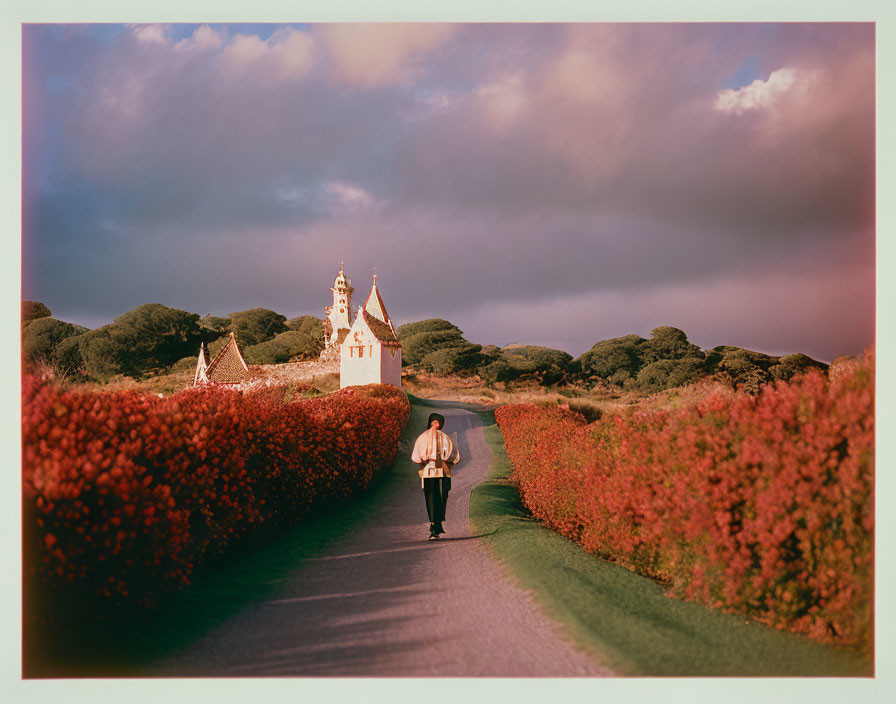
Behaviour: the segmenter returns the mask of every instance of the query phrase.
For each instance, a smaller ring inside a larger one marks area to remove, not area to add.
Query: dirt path
[[[463,459],[454,472],[448,506],[447,535],[437,542],[427,542],[428,526],[420,484],[414,476],[384,495],[383,502],[363,530],[332,545],[324,555],[308,561],[283,581],[281,592],[269,600],[251,604],[178,655],[152,666],[152,674],[173,676],[604,676],[613,674],[572,647],[555,632],[555,626],[524,592],[509,584],[481,541],[471,534],[469,519],[469,491],[486,476],[491,458],[478,417],[468,411],[445,408],[446,432],[457,432]]]

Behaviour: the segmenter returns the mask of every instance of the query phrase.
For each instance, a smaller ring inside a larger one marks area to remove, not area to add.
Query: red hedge
[[[245,393],[219,387],[191,389],[165,399],[132,391],[100,392],[68,390],[26,374],[23,383],[23,437],[25,570],[49,595],[79,592],[103,597],[112,602],[153,603],[161,590],[187,584],[195,567],[261,527],[284,527],[326,502],[365,490],[376,474],[392,462],[410,407],[401,389],[375,385],[345,389],[325,397],[284,403],[282,388]]]
[[[706,392],[677,410],[619,411],[589,425],[580,415],[554,407],[515,405],[498,408],[496,415],[525,505],[546,524],[582,544],[588,550],[671,584],[672,593],[826,641],[866,645],[870,640],[873,594],[874,355],[868,352],[861,363],[830,378],[816,370],[786,383],[766,386],[758,395],[719,391]]]

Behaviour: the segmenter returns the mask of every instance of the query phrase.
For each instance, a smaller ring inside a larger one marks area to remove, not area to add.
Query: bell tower
[[[326,307],[325,332],[325,343],[327,347],[339,344],[344,338],[351,326],[350,314],[351,310],[351,297],[353,290],[350,279],[345,276],[344,269],[344,262],[342,262],[339,272],[335,279],[334,284],[331,290],[333,294],[333,305]]]

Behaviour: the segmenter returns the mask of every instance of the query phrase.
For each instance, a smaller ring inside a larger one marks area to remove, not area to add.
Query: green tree
[[[409,323],[399,326],[396,330],[399,339],[403,344],[405,339],[423,333],[428,333],[450,331],[455,332],[458,336],[462,336],[462,332],[458,327],[446,320],[440,319],[428,319],[426,320]]]
[[[41,318],[46,318],[51,316],[51,311],[44,303],[25,300],[22,303],[22,322],[25,323],[29,321]]]
[[[419,364],[422,368],[434,374],[443,375],[468,372],[478,367],[482,362],[481,346],[477,344],[467,343],[462,345],[441,348],[427,354],[422,358]]]
[[[208,314],[199,318],[199,323],[202,328],[219,333],[225,333],[230,331],[231,318],[215,316]]]
[[[303,332],[291,330],[277,335],[271,340],[247,347],[242,350],[245,361],[249,364],[277,364],[304,359],[311,359],[319,355],[321,348],[320,343],[311,336]]]
[[[78,379],[86,373],[85,365],[80,350],[80,339],[81,335],[76,335],[63,339],[56,347],[54,351],[52,365],[57,377],[65,377]]]
[[[199,315],[168,307],[158,303],[141,305],[115,319],[111,336],[121,347],[119,354],[123,372],[131,376],[138,376],[154,369],[168,368],[181,358],[197,351],[205,336],[199,325]]]
[[[747,391],[755,392],[772,378],[769,369],[775,364],[776,359],[766,354],[734,346],[717,346],[707,353],[707,367],[712,371],[721,373],[729,378],[734,385],[741,386]]]
[[[639,390],[650,393],[658,392],[665,389],[683,386],[692,383],[705,375],[704,361],[696,357],[686,357],[678,359],[661,359],[647,365],[640,370],[637,376],[635,385]]]
[[[48,317],[39,317],[26,322],[22,331],[22,352],[25,363],[29,365],[36,365],[43,364],[55,369],[57,358],[57,350],[61,342],[67,338],[76,337],[86,332],[87,328]]]
[[[103,382],[116,375],[123,373],[122,360],[126,353],[121,344],[113,335],[115,325],[108,325],[89,331],[78,337],[78,351],[87,374],[90,378]]]
[[[244,311],[230,313],[231,329],[234,333],[237,341],[241,348],[247,347],[271,340],[278,334],[287,331],[286,317],[266,308],[257,308]]]
[[[286,326],[290,330],[307,334],[320,343],[322,350],[324,335],[324,325],[323,320],[309,315],[303,315],[291,319],[286,322]]]
[[[470,373],[476,371],[485,359],[481,345],[472,343],[465,339],[460,328],[446,320],[436,318],[406,324],[398,327],[396,332],[402,345],[402,366],[417,366],[436,374]]]
[[[685,333],[680,329],[669,326],[664,326],[653,329],[651,339],[639,344],[638,355],[643,365],[647,365],[659,360],[670,360],[692,358],[704,359],[705,355],[699,347],[689,342]]]
[[[642,365],[639,352],[640,346],[647,341],[635,334],[606,340],[597,343],[577,360],[584,376],[588,377],[593,376],[608,379],[620,371],[625,371],[632,377],[636,376]]]
[[[84,333],[79,339],[79,350],[88,375],[103,382],[117,374],[123,374],[137,378],[151,372],[166,369],[182,358],[197,353],[201,342],[207,334],[199,326],[198,315],[175,309],[157,303],[141,305],[117,318],[112,324]]]
[[[626,389],[634,387],[635,378],[628,369],[619,369],[608,377],[607,377],[606,381],[613,385]]]
[[[512,378],[526,377],[535,380],[544,385],[550,385],[558,383],[566,379],[569,372],[569,365],[573,360],[572,356],[563,351],[539,346],[515,346],[501,351],[499,358],[517,372]]]
[[[480,368],[479,375],[488,386],[493,386],[497,383],[502,382],[509,382],[519,377],[519,369],[509,364],[500,357],[485,364]]]
[[[441,330],[443,331],[421,332],[402,339],[402,361],[405,366],[418,364],[429,354],[444,349],[455,347],[464,347],[470,345],[457,330]]]
[[[804,354],[797,353],[780,357],[775,364],[769,367],[769,374],[773,379],[788,380],[794,376],[814,368],[824,370],[828,368],[828,365],[813,359]]]

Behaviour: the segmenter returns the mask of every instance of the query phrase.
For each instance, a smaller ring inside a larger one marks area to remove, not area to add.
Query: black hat
[[[431,427],[433,420],[438,420],[440,425],[439,426],[440,430],[444,429],[445,425],[445,417],[437,413],[432,413],[429,417],[427,424],[427,428]]]

